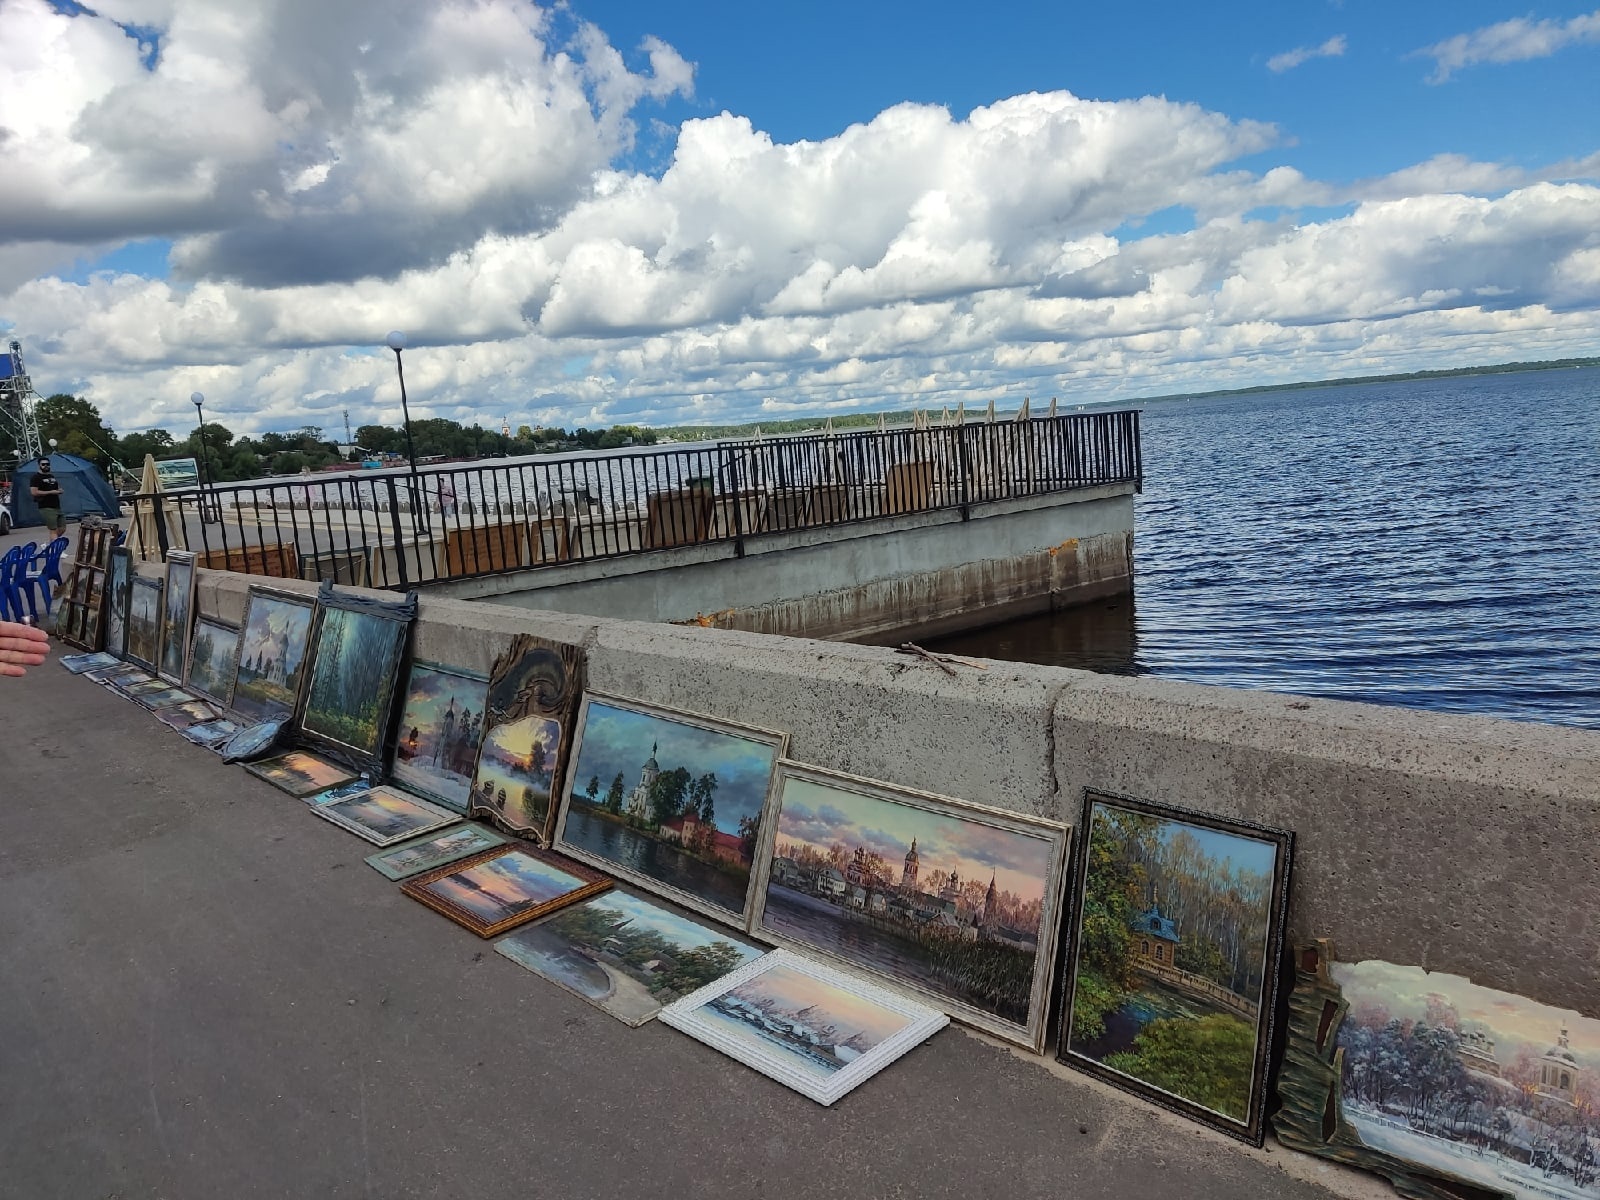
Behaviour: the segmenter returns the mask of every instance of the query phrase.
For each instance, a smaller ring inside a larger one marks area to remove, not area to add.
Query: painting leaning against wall
[[[131,582],[127,623],[126,656],[151,671],[156,669],[160,648],[160,635],[163,586],[160,581],[134,577]]]
[[[465,813],[484,730],[488,684],[486,677],[457,668],[418,661],[411,665],[403,702],[392,772],[394,778],[411,790]]]
[[[293,712],[299,693],[315,607],[306,599],[252,587],[248,592],[238,645],[237,673],[229,706],[244,717],[260,720],[274,714]]]
[[[1263,1139],[1267,1065],[1278,986],[1292,834],[1148,802],[1088,792],[1080,843],[1074,947],[1060,1059],[1257,1146]]]

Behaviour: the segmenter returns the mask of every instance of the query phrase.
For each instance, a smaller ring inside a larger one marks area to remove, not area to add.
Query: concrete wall
[[[1600,732],[994,662],[984,671],[960,668],[957,677],[884,648],[530,611],[425,596],[415,640],[416,655],[482,671],[515,632],[527,631],[584,645],[591,688],[789,732],[794,758],[927,790],[1077,823],[1085,785],[1293,829],[1298,833],[1290,919],[1293,937],[1331,936],[1345,959],[1376,957],[1456,973],[1557,1006],[1600,1013]],[[203,612],[238,620],[248,579],[201,571],[199,594]]]
[[[1133,488],[1127,484],[1069,493],[972,505],[968,521],[952,510],[887,517],[856,524],[749,536],[739,558],[731,542],[699,544],[611,560],[557,565],[531,571],[432,585],[429,593],[538,610],[556,610],[651,622],[689,622],[760,632],[835,638],[867,638],[897,629],[930,635],[1128,591],[1132,582]]]

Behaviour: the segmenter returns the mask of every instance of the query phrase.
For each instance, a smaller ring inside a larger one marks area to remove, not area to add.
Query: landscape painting
[[[333,605],[325,595],[319,605],[321,616],[316,629],[300,730],[301,734],[326,742],[376,766],[381,758],[391,704],[410,623],[366,609]]]
[[[184,676],[195,587],[194,553],[174,550],[168,552],[162,616],[159,673],[173,682],[181,682]]]
[[[239,732],[239,726],[229,719],[218,719],[211,721],[192,725],[180,731],[185,738],[205,748],[215,750]]]
[[[496,951],[634,1027],[651,1019],[664,1007],[763,955],[764,951],[737,937],[642,898],[616,890],[572,906],[497,943]]]
[[[779,949],[665,1008],[659,1017],[663,1021],[825,1105],[832,1102],[925,1040],[949,1021],[945,1014]]]
[[[1330,964],[1330,974],[1347,1010],[1335,1038],[1342,1055],[1339,1114],[1363,1145],[1416,1168],[1419,1175],[1435,1170],[1520,1197],[1600,1200],[1600,1020],[1472,983],[1468,979],[1380,961]]]
[[[1063,826],[785,762],[779,764],[776,800],[755,930],[804,951],[818,951],[922,993],[958,1017],[1037,1050],[1044,1044],[1068,829]]]
[[[294,796],[301,797],[351,781],[354,777],[350,772],[341,767],[301,751],[292,751],[275,757],[244,763],[244,769]]]
[[[748,929],[752,872],[773,771],[788,742],[785,735],[664,710],[590,693],[584,700],[555,840],[558,847],[701,912]]]
[[[143,690],[136,694],[132,693],[135,702],[148,709],[153,710],[196,700],[193,695],[179,688],[166,684],[164,680],[156,680],[161,686],[154,690]]]
[[[192,726],[217,720],[220,714],[210,705],[202,700],[195,699],[162,707],[154,713],[159,721],[178,731],[185,730]]]
[[[1078,885],[1077,935],[1061,1059],[1256,1145],[1262,1142],[1266,1070],[1277,991],[1292,835],[1178,809],[1090,793],[1086,805]]]
[[[386,846],[458,821],[459,815],[389,787],[379,786],[312,807],[316,814],[377,845]]]
[[[487,678],[455,668],[415,661],[411,666],[406,687],[392,772],[393,778],[414,791],[464,814],[467,810],[484,730],[488,685]]]
[[[483,739],[469,796],[470,813],[485,816],[512,832],[547,843],[552,801],[553,774],[561,749],[561,725],[555,718],[530,716],[494,727]]]
[[[131,590],[132,560],[130,551],[124,547],[115,547],[112,552],[107,573],[107,597],[105,613],[106,637],[106,649],[120,658],[126,653],[127,623],[128,604]]]
[[[193,643],[191,647],[186,686],[197,694],[225,705],[233,689],[233,674],[238,653],[239,631],[235,627],[197,614],[194,623]]]
[[[388,878],[397,881],[506,843],[507,839],[496,831],[479,825],[461,825],[430,837],[422,838],[384,850],[367,858],[366,862]]]
[[[400,885],[407,894],[485,938],[607,890],[612,884],[599,872],[545,852],[522,846],[507,846],[415,877]]]
[[[230,707],[242,716],[257,720],[294,711],[299,694],[314,610],[313,604],[304,599],[253,587],[249,591],[239,637],[237,671]]]
[[[131,582],[129,601],[126,653],[128,658],[151,670],[155,670],[160,652],[160,639],[163,585],[160,581],[135,577]]]

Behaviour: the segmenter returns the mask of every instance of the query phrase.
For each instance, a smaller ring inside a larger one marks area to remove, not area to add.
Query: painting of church
[[[1540,1080],[1537,1093],[1547,1098],[1557,1100],[1569,1105],[1575,1105],[1580,1073],[1578,1062],[1571,1049],[1568,1027],[1562,1024],[1556,1044],[1547,1050],[1540,1060]]]
[[[1150,907],[1139,913],[1131,922],[1135,966],[1158,970],[1172,970],[1175,966],[1180,937],[1174,921],[1163,915],[1156,897],[1152,895]]]

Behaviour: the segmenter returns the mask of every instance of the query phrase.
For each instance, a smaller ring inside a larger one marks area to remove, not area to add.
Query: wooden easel
[[[52,601],[57,606],[55,632],[62,641],[85,650],[94,651],[102,648],[104,637],[103,612],[108,593],[106,585],[110,557],[121,528],[92,516],[84,518],[80,526],[76,556],[69,572],[58,587]]]

